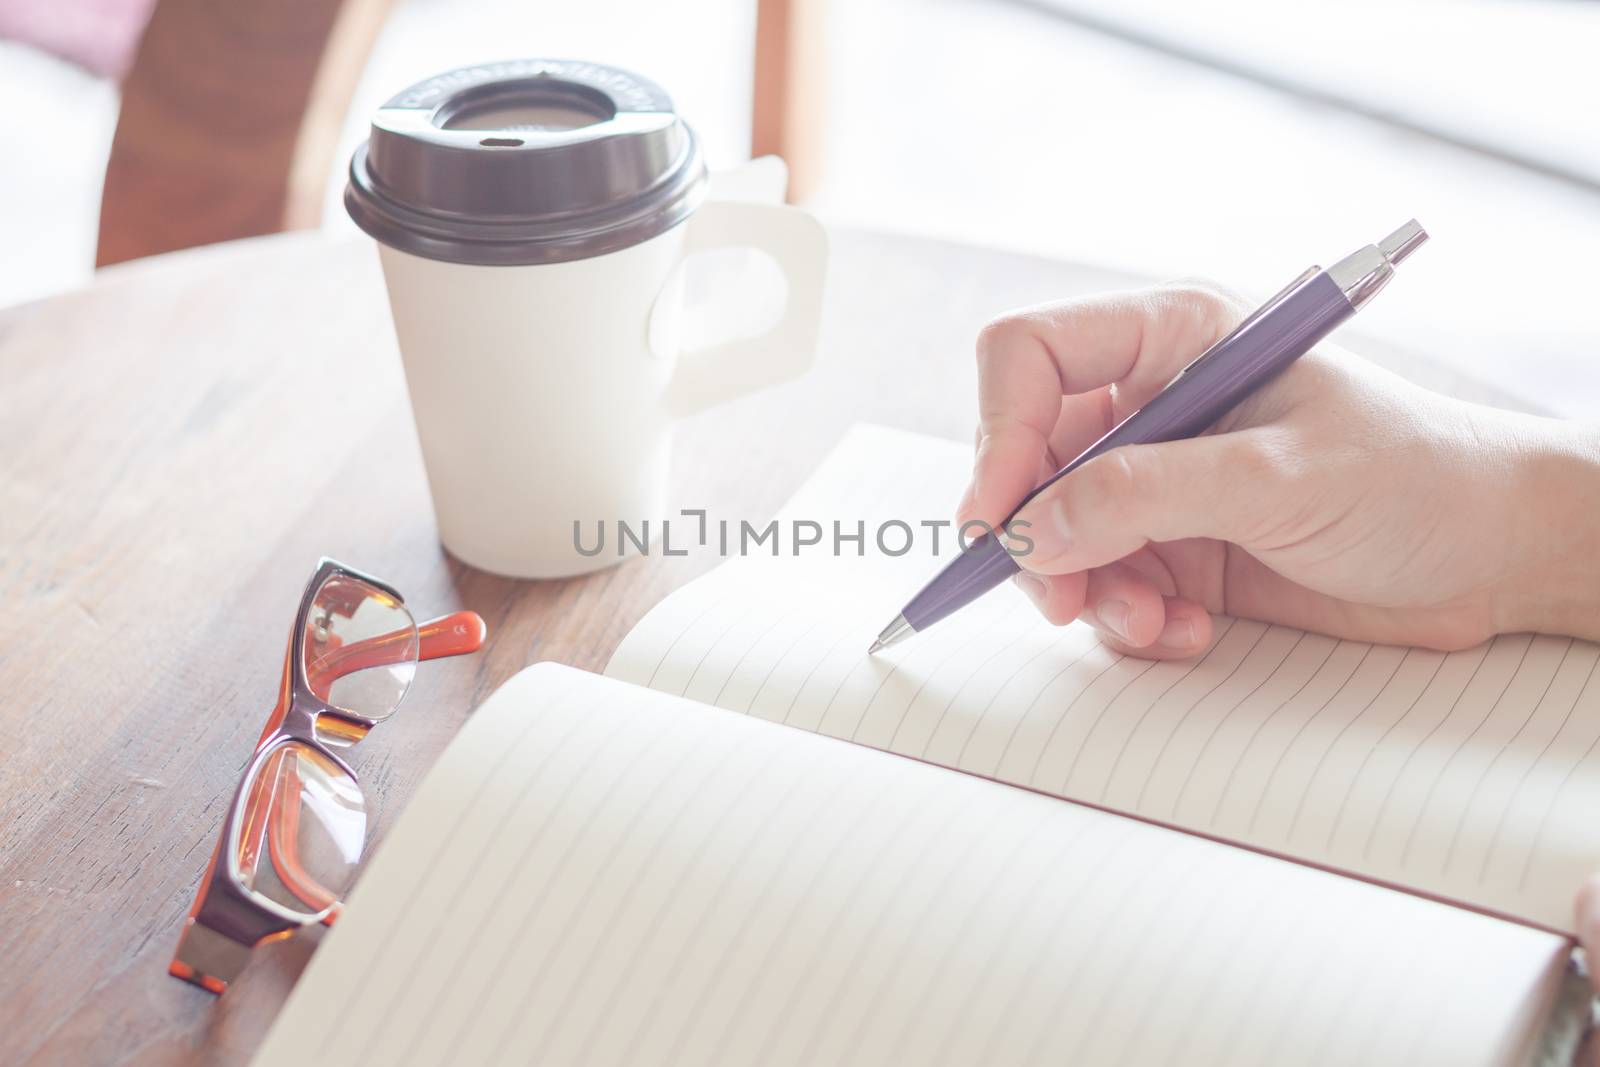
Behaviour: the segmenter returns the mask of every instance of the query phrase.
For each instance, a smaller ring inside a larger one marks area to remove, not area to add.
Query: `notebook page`
[[[1051,627],[1010,583],[924,633],[873,658],[863,654],[878,628],[939,566],[925,537],[901,557],[880,551],[872,532],[891,519],[917,523],[949,516],[970,469],[969,447],[876,427],[856,427],[786,508],[780,526],[796,518],[868,530],[862,556],[849,541],[841,558],[817,549],[737,557],[666,599],[631,632],[607,668],[610,675],[712,704],[1401,885],[1561,931],[1571,931],[1572,898],[1583,877],[1600,869],[1600,844],[1590,817],[1600,801],[1600,647],[1563,638],[1511,635],[1455,655],[1349,642],[1245,620],[1220,620],[1212,648],[1191,662],[1157,663],[1113,654],[1087,626]]]
[[[1039,795],[675,699],[562,667],[542,665],[519,674],[474,714],[378,850],[342,917],[311,962],[256,1060],[258,1067],[499,1064],[1023,1064],[1270,1064],[1315,1047],[1323,1064],[1519,1063],[1560,977],[1566,946],[1551,935]]]

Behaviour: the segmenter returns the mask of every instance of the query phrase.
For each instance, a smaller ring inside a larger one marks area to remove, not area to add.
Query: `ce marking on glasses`
[[[383,582],[324,558],[305,589],[293,626],[279,696],[229,808],[217,846],[183,930],[168,973],[220,995],[247,962],[251,948],[309,924],[332,924],[361,860],[367,836],[367,805],[355,772],[333,749],[350,747],[397,710],[411,682],[418,661],[475,652],[487,636],[484,622],[475,612],[458,612],[418,626],[397,591]]]

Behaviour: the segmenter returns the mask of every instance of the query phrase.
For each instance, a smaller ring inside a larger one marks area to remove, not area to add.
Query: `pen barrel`
[[[995,534],[986,533],[971,542],[957,559],[947,566],[906,604],[901,615],[913,630],[921,631],[1002,583],[1020,570],[1016,560]]]
[[[1324,271],[1316,271],[1187,365],[1158,395],[1028,495],[1017,510],[1057,480],[1100,455],[1122,445],[1154,443],[1197,436],[1328,335],[1355,311],[1339,285]],[[986,534],[973,542],[907,603],[902,615],[913,630],[922,631],[1016,574],[1022,568],[997,536]]]
[[[1157,395],[1028,495],[1023,504],[1065,475],[1093,459],[1123,445],[1157,443],[1199,436],[1228,412],[1302,356],[1354,313],[1354,307],[1334,279],[1325,271],[1318,271],[1194,359]]]

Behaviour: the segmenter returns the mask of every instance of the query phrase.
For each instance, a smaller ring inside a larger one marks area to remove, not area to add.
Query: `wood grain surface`
[[[491,641],[480,655],[423,665],[402,711],[351,755],[378,812],[380,834],[475,704],[523,665],[550,659],[598,671],[629,627],[666,592],[717,562],[711,551],[640,559],[593,576],[561,582],[515,582],[466,569],[439,549],[375,256],[369,243],[296,233],[214,246],[111,268],[88,289],[0,313],[0,896],[0,1064],[245,1063],[317,941],[316,931],[265,948],[220,1001],[164,973],[231,792],[274,697],[291,614],[317,556],[327,554],[395,582],[419,616],[471,607],[488,620]],[[971,435],[975,376],[971,340],[984,320],[1010,306],[1129,282],[1094,269],[907,238],[836,232],[818,366],[808,378],[703,414],[682,425],[674,461],[675,502],[721,517],[765,521],[852,421],[865,419],[961,439]],[[1424,383],[1464,392],[1462,385],[1414,360],[1400,368]]]

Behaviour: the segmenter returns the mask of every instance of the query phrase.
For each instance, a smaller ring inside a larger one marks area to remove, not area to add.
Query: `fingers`
[[[961,517],[997,525],[1055,464],[1049,463],[1051,445],[1074,455],[1117,420],[1151,398],[1178,370],[1226,332],[1243,316],[1241,305],[1217,291],[1197,286],[1175,286],[1092,296],[1022,309],[1004,316],[987,326],[978,337],[979,393],[979,441],[973,481],[962,503]],[[1063,399],[1114,385],[1116,391],[1085,399],[1081,405],[1063,404]]]
[[[1024,572],[1016,577],[1016,584],[1023,589],[1049,621],[1059,625],[1081,618],[1095,627],[1111,646],[1122,652],[1149,658],[1185,658],[1204,651],[1213,635],[1211,617],[1200,604],[1182,597],[1164,595],[1152,580],[1127,564],[1120,563],[1085,573],[1046,576]]]
[[[1047,439],[1044,432],[1029,424],[1014,420],[989,419],[982,429],[976,453],[973,476],[957,513],[957,522],[981,521],[997,529],[1020,500],[1049,473]]]
[[[1105,643],[1120,653],[1148,659],[1185,659],[1201,654],[1209,647],[1214,631],[1211,617],[1201,605],[1183,598],[1167,597],[1163,602],[1164,618],[1162,628],[1154,641],[1144,645],[1136,645],[1101,631]]]
[[[1154,643],[1164,624],[1165,611],[1162,597],[1152,584],[1123,563],[1091,571],[1086,592],[1084,618],[1112,639],[1133,647],[1144,647]]]
[[[1576,901],[1576,932],[1587,958],[1591,983],[1600,991],[1600,874],[1589,876],[1581,888]]]
[[[1083,613],[1089,575],[1082,573],[1050,576],[1038,575],[1024,571],[1015,576],[1014,582],[1034,603],[1047,620],[1056,625],[1066,625]]]
[[[1206,537],[1250,545],[1276,514],[1293,505],[1284,489],[1287,482],[1269,430],[1255,429],[1160,444],[1124,446],[1098,457],[1049,486],[1022,509],[1013,520],[1008,541],[1021,568],[1040,574],[1063,574],[1102,566],[1128,556],[1149,543]]]

